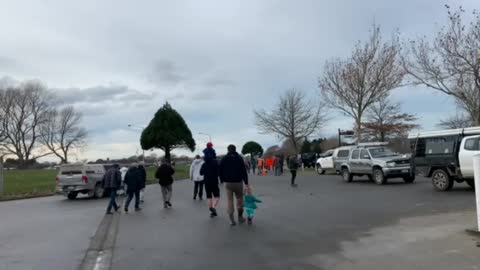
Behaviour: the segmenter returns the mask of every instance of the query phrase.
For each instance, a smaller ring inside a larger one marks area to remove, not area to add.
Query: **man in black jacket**
[[[226,183],[226,189],[228,205],[228,213],[232,227],[236,225],[234,217],[234,195],[237,203],[238,221],[240,223],[244,223],[245,219],[243,216],[243,189],[244,191],[243,183],[248,187],[248,174],[245,167],[243,159],[236,151],[236,147],[233,145],[229,145],[227,154],[222,160],[220,164],[219,174],[221,181]]]
[[[121,183],[121,174],[119,170],[119,166],[118,164],[114,164],[112,168],[111,168],[105,173],[104,178],[104,187],[107,192],[110,193],[110,198],[109,203],[107,207],[106,214],[112,214],[111,209],[112,211],[112,206],[116,212],[117,210],[118,212],[119,207],[116,202],[117,189],[120,187]]]
[[[216,207],[218,206],[220,196],[219,183],[219,168],[217,159],[213,158],[204,158],[205,160],[201,168],[200,173],[204,178],[205,187],[209,210],[210,210],[210,217],[216,217],[217,215]]]
[[[139,193],[142,186],[142,181],[139,169],[138,170],[138,165],[134,163],[129,169],[126,174],[125,177],[124,181],[127,186],[127,198],[124,209],[125,212],[128,212],[128,208],[131,201],[134,196],[135,198],[135,211],[140,211],[141,209],[139,205],[140,203]]]
[[[173,176],[175,172],[175,171],[171,165],[164,159],[163,158],[161,166],[157,169],[155,176],[158,180],[161,187],[163,199],[164,201],[164,208],[172,207],[171,200],[173,190],[172,187],[174,181]]]

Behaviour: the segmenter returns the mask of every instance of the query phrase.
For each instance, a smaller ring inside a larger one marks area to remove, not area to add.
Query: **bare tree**
[[[457,113],[457,114],[446,119],[441,120],[436,126],[440,128],[447,129],[458,129],[463,128],[470,127],[474,124],[473,123],[470,117],[466,115]]]
[[[465,24],[462,17],[466,11],[461,8],[453,12],[449,8],[446,4],[448,14],[449,24],[441,29],[437,34],[432,45],[426,38],[421,38],[416,41],[411,41],[409,47],[402,56],[402,64],[414,84],[423,85],[454,97],[458,106],[466,112],[471,118],[475,125],[480,125],[480,18],[479,13],[473,12],[475,18],[471,23]]]
[[[52,153],[48,151],[46,153],[40,145],[36,143],[40,135],[39,128],[48,121],[48,113],[51,109],[54,102],[54,98],[46,89],[44,85],[37,81],[27,81],[19,86],[5,90],[3,99],[0,105],[2,112],[7,112],[5,116],[4,131],[5,139],[0,142],[0,146],[5,153],[17,156],[21,164],[25,164],[28,160],[38,158]]]
[[[86,142],[87,133],[85,129],[80,126],[82,118],[82,114],[76,111],[73,106],[67,106],[59,111],[55,110],[51,110],[48,114],[48,120],[45,124],[41,126],[41,141],[55,156],[59,157],[62,163],[68,163],[68,155],[70,151],[75,148],[84,146]]]
[[[398,39],[398,35],[394,34],[391,41],[385,42],[382,41],[381,32],[379,27],[374,25],[371,35],[368,41],[364,43],[359,42],[355,47],[350,57],[345,60],[337,59],[326,63],[324,69],[324,73],[319,80],[319,87],[323,98],[326,104],[331,107],[338,110],[354,119],[358,137],[361,141],[362,135],[362,119],[367,109],[375,103],[390,94],[391,90],[400,86],[404,77],[404,72],[400,64],[399,59],[400,46]]]
[[[307,99],[303,91],[292,89],[285,92],[285,94],[281,96],[278,104],[272,111],[268,112],[262,110],[254,111],[257,126],[262,134],[275,134],[281,139],[287,139],[291,142],[296,153],[299,153],[302,140],[317,131],[326,120],[325,114],[320,110],[320,106]]]
[[[399,137],[406,137],[408,132],[420,126],[414,123],[419,119],[414,115],[401,112],[401,107],[400,103],[391,103],[388,98],[384,98],[374,104],[367,110],[366,117],[366,122],[362,123],[365,133],[370,137],[368,138],[383,142],[387,139],[391,139]]]

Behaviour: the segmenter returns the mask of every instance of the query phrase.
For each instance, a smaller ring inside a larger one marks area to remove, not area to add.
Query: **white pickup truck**
[[[455,182],[466,182],[470,187],[474,188],[474,179],[473,156],[480,153],[480,127],[471,127],[473,128],[456,129],[412,134],[408,135],[412,146],[412,159],[413,165],[416,172],[432,179],[432,183],[435,188],[440,191],[447,191],[451,189]]]

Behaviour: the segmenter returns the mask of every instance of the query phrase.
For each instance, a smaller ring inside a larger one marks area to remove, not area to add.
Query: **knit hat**
[[[208,148],[212,148],[213,146],[212,142],[208,142],[206,146]]]

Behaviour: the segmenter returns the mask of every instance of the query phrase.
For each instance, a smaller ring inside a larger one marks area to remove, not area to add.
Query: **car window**
[[[396,154],[392,152],[389,148],[382,147],[380,148],[375,148],[369,149],[370,155],[374,158],[379,158],[386,157],[395,156]]]
[[[451,138],[439,137],[441,138],[430,138],[426,139],[425,155],[446,154],[453,153],[453,150],[455,141]]]
[[[338,158],[345,158],[349,156],[349,150],[340,150],[337,155]]]
[[[466,150],[473,151],[480,151],[480,138],[470,138],[465,141],[464,149]]]
[[[367,150],[366,149],[362,149],[360,155],[361,159],[370,159],[370,156]]]
[[[354,150],[352,153],[352,159],[359,159],[360,155],[360,150]]]

